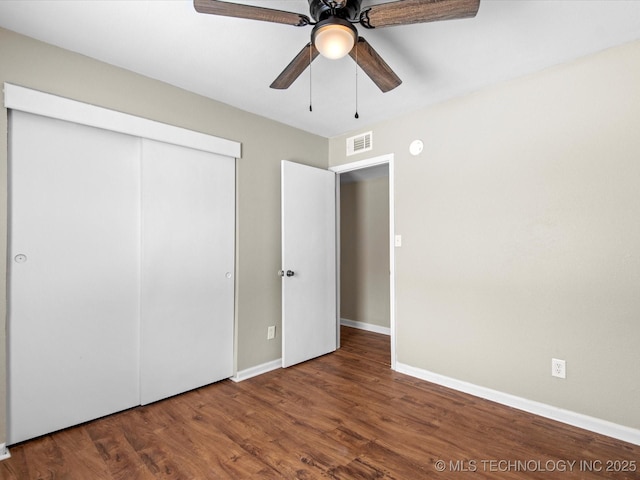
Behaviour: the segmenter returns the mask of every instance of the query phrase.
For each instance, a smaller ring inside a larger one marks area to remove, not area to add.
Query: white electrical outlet
[[[552,373],[551,371],[552,376],[565,379],[566,377],[566,364],[565,360],[558,359],[552,358]]]
[[[268,328],[267,339],[270,340],[275,338],[275,331],[276,327],[274,326],[269,326]]]

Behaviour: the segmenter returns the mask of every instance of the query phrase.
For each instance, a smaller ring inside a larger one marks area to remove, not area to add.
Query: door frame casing
[[[340,174],[368,168],[380,165],[388,164],[389,170],[389,243],[390,295],[390,335],[391,357],[391,369],[396,370],[396,341],[395,287],[395,207],[394,154],[385,154],[380,156],[331,167],[328,169],[336,174],[336,259],[337,263],[336,267],[337,277],[336,282],[337,290],[336,294],[337,304],[337,310],[336,314],[337,322],[338,348],[340,344],[339,337],[340,327],[340,256],[341,252],[340,231]]]

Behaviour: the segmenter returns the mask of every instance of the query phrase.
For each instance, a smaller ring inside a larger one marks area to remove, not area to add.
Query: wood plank
[[[158,402],[114,415],[10,447],[13,457],[0,463],[0,479],[89,479],[95,480],[208,479],[280,479],[287,478],[402,479],[427,478],[522,479],[577,478],[586,479],[640,479],[639,470],[606,474],[600,469],[580,469],[580,463],[597,466],[606,461],[640,462],[640,447],[491,402],[392,371],[389,367],[389,340],[388,336],[342,327],[342,348],[337,352],[285,369],[278,370],[238,383],[224,381]],[[576,462],[573,472],[524,471],[492,471],[489,462],[483,467],[482,460]],[[475,462],[475,472],[451,471],[471,466]],[[438,461],[444,461],[445,472],[437,471]]]
[[[31,478],[24,449],[16,448],[18,449],[11,449],[11,458],[8,460],[0,461],[0,478],[4,480],[20,480],[26,478]]]
[[[137,453],[131,446],[124,435],[121,426],[121,422],[126,422],[130,412],[124,412],[118,415],[88,423],[84,428],[109,471],[110,477],[115,480],[149,480],[155,478],[139,460]]]

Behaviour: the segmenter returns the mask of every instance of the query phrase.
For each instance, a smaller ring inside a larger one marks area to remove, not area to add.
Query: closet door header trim
[[[241,143],[170,125],[70,99],[7,83],[4,83],[4,102],[6,108],[72,122],[134,136],[209,152],[235,158],[241,158]]]

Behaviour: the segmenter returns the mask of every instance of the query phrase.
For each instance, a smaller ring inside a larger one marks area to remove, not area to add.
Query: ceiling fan
[[[349,54],[378,87],[383,92],[390,91],[403,82],[366,40],[358,34],[355,24],[359,23],[362,27],[369,29],[453,19],[475,17],[479,8],[480,0],[398,0],[361,8],[362,0],[308,0],[311,18],[302,14],[219,0],[194,0],[195,10],[200,13],[234,17],[279,23],[300,27],[312,25],[311,40],[295,57],[269,87],[276,89],[286,89],[294,82],[319,54],[332,59],[341,58]]]

